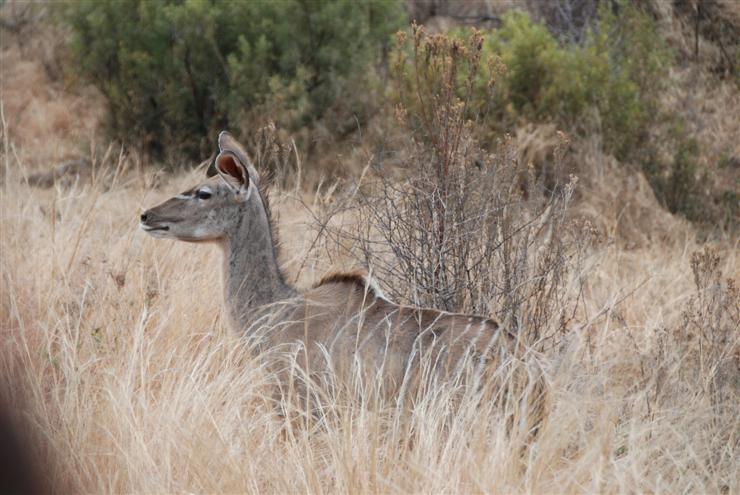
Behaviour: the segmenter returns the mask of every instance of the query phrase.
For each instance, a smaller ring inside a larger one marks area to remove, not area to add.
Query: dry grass
[[[646,183],[601,154],[597,142],[579,143],[575,158],[588,173],[579,183],[573,213],[591,223],[601,240],[589,249],[565,288],[581,301],[579,317],[558,347],[537,358],[544,364],[551,394],[546,421],[535,438],[508,432],[502,412],[467,397],[458,411],[449,411],[447,389],[421,396],[411,411],[387,411],[353,401],[337,414],[323,415],[309,428],[289,428],[265,398],[266,375],[234,332],[225,326],[220,285],[220,254],[216,247],[153,240],[138,231],[139,211],[193,184],[197,172],[186,172],[165,180],[137,167],[135,158],[111,153],[104,165],[109,171],[91,183],[40,191],[25,184],[23,177],[91,142],[99,107],[83,96],[71,96],[45,80],[40,71],[9,45],[3,47],[3,144],[0,159],[0,401],[27,429],[37,465],[54,492],[168,493],[181,492],[487,492],[491,493],[644,492],[740,493],[740,421],[732,407],[738,403],[740,301],[732,285],[740,283],[740,251],[736,238],[713,243],[720,260],[696,289],[692,253],[705,249],[687,224],[660,210]],[[306,202],[319,211],[332,201],[331,188],[324,186],[321,196],[274,193],[274,209],[279,216],[284,266],[290,280],[307,287],[331,266],[318,248]],[[333,259],[334,268],[351,268],[341,259]],[[521,135],[516,142],[543,140]]]
[[[543,357],[553,393],[547,420],[536,439],[507,434],[504,420],[491,408],[470,406],[450,414],[444,395],[425,398],[412,410],[389,414],[351,402],[341,415],[319,422],[310,430],[286,430],[283,419],[265,402],[265,375],[221,318],[220,255],[215,247],[156,241],[137,231],[139,210],[193,183],[193,172],[175,177],[159,190],[148,187],[151,178],[137,171],[125,172],[125,155],[114,184],[39,191],[22,184],[23,164],[5,155],[8,172],[2,191],[2,283],[1,288],[2,372],[8,382],[5,398],[32,428],[39,447],[39,462],[55,466],[46,473],[55,491],[110,492],[442,492],[592,492],[597,491],[738,492],[738,417],[718,414],[699,384],[670,387],[672,396],[656,399],[656,379],[671,384],[674,378],[658,378],[656,356],[673,363],[679,347],[658,353],[660,332],[682,321],[682,313],[694,291],[689,257],[698,246],[689,238],[628,251],[613,242],[594,249],[583,266],[585,318],[569,332],[562,347]],[[287,269],[292,276],[308,252],[308,216],[291,198],[277,194],[275,209],[279,211]],[[740,263],[737,244],[722,244],[721,272],[737,280]],[[302,284],[321,274],[322,260],[313,258],[303,265]],[[737,352],[737,328],[727,349]]]
[[[63,51],[64,34],[44,20],[48,15],[48,5],[38,2],[8,2],[3,4],[0,15],[5,23],[19,25],[17,32],[3,28],[0,34],[3,40],[0,50],[0,88],[4,106],[5,122],[13,131],[15,150],[7,150],[11,154],[16,154],[28,165],[48,168],[63,160],[79,156],[81,150],[88,152],[96,143],[96,131],[105,113],[105,103],[100,93],[91,86],[75,85],[63,67],[68,62]]]

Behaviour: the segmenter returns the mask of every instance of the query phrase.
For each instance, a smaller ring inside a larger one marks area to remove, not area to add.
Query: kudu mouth
[[[176,223],[178,220],[167,218],[157,218],[152,215],[151,212],[147,211],[140,215],[140,226],[144,231],[148,233],[170,231],[170,224]]]
[[[141,228],[145,231],[147,232],[160,231],[167,231],[169,230],[169,226],[150,226],[145,224],[141,224]]]

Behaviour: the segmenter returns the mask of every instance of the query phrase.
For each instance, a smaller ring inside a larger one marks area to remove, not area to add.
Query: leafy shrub
[[[669,58],[668,53],[651,19],[636,7],[624,4],[618,14],[601,7],[595,28],[587,34],[583,43],[559,43],[544,25],[533,21],[523,12],[512,11],[504,17],[502,28],[490,35],[484,46],[484,57],[501,59],[507,68],[506,74],[497,83],[492,93],[488,87],[480,86],[479,98],[487,99],[493,97],[495,104],[492,121],[498,126],[507,125],[521,118],[532,121],[553,121],[566,128],[597,129],[602,132],[606,150],[621,159],[639,159],[638,151],[648,138],[651,124],[656,120],[659,93]]]
[[[511,10],[504,15],[501,28],[487,33],[482,44],[481,60],[490,68],[476,81],[476,91],[466,103],[468,117],[484,122],[494,135],[509,131],[522,122],[553,122],[559,127],[583,134],[593,132],[601,133],[606,151],[623,161],[631,161],[641,165],[654,155],[650,153],[651,137],[657,124],[663,119],[659,106],[659,98],[667,72],[670,54],[649,15],[632,4],[622,3],[616,13],[603,4],[593,27],[584,34],[580,43],[558,40],[543,23],[533,21],[526,12]],[[418,80],[406,80],[407,92],[413,92]],[[451,34],[459,40],[467,36],[465,29]],[[463,78],[466,70],[462,66],[460,71]]]
[[[576,133],[600,132],[605,150],[624,162],[630,162],[642,168],[659,199],[672,212],[682,214],[691,220],[706,221],[709,216],[702,204],[701,179],[697,164],[699,151],[697,141],[688,135],[679,116],[662,110],[659,98],[664,88],[671,55],[650,15],[631,3],[621,2],[610,5],[603,4],[593,27],[583,38],[581,43],[558,41],[544,24],[533,22],[525,12],[510,11],[504,18],[502,28],[489,34],[483,46],[483,58],[501,63],[506,67],[493,86],[483,78],[478,81],[476,101],[469,105],[496,133],[507,130],[521,121],[550,122]]]
[[[643,168],[654,191],[658,200],[672,213],[681,213],[689,219],[698,221],[706,220],[705,216],[709,213],[702,205],[702,199],[698,166],[699,148],[697,140],[689,137],[680,122],[674,122],[670,129],[661,138],[671,151],[667,157],[661,157],[656,149],[648,149],[648,155],[643,164]]]
[[[225,126],[235,127],[269,100],[271,109],[292,110],[279,116],[286,125],[300,125],[321,117],[325,109],[340,95],[348,91],[347,80],[378,58],[382,48],[402,20],[400,5],[396,0],[374,0],[359,7],[351,0],[282,0],[278,2],[218,2],[203,0],[166,0],[155,2],[144,0],[100,1],[88,0],[68,3],[61,7],[61,18],[70,24],[74,35],[73,48],[81,69],[105,95],[110,107],[111,129],[116,137],[144,145],[149,151],[162,152],[167,145],[178,145],[178,152],[193,155],[199,153],[202,143],[211,142],[208,135]]]

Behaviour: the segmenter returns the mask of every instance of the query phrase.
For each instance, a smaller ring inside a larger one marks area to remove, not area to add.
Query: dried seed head
[[[407,33],[404,31],[398,31],[396,34],[396,46],[399,50],[405,45],[406,41]]]

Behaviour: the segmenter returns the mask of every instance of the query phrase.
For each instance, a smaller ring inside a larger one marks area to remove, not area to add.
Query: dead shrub
[[[330,243],[366,267],[378,279],[383,291],[398,302],[487,315],[495,314],[528,344],[541,343],[555,337],[574,313],[576,304],[566,293],[569,269],[576,257],[573,224],[566,214],[576,180],[563,181],[563,156],[567,147],[567,138],[563,133],[551,167],[538,169],[520,159],[512,138],[503,136],[491,152],[485,150],[473,132],[471,117],[482,110],[472,107],[474,86],[487,74],[492,88],[498,68],[487,72],[481,63],[482,37],[477,31],[464,38],[425,34],[422,27],[414,26],[410,50],[404,35],[399,34],[394,73],[398,94],[397,119],[411,137],[407,145],[395,154],[402,157],[401,167],[390,167],[376,161],[347,199],[338,203],[323,221],[324,226],[330,225],[328,218],[351,209],[357,221],[326,229],[336,242]]]
[[[669,372],[675,382],[673,386],[685,393],[696,395],[692,399],[707,399],[718,418],[733,411],[740,398],[740,344],[737,339],[740,326],[740,293],[734,280],[724,276],[720,267],[721,258],[713,249],[706,248],[693,254],[691,261],[696,293],[688,302],[679,323],[669,331],[661,343],[660,352],[666,356]]]
[[[702,462],[704,471],[724,477],[724,473],[735,471],[738,426],[737,417],[737,405],[740,398],[740,347],[738,337],[740,326],[740,295],[735,280],[722,274],[720,255],[709,246],[692,254],[691,264],[696,292],[688,301],[678,322],[657,332],[657,346],[640,357],[642,384],[636,384],[636,391],[644,387],[648,418],[657,425],[663,422],[681,422],[685,413],[681,410],[688,405],[697,415],[694,422],[708,450]],[[725,491],[733,482],[730,478],[720,478]]]

